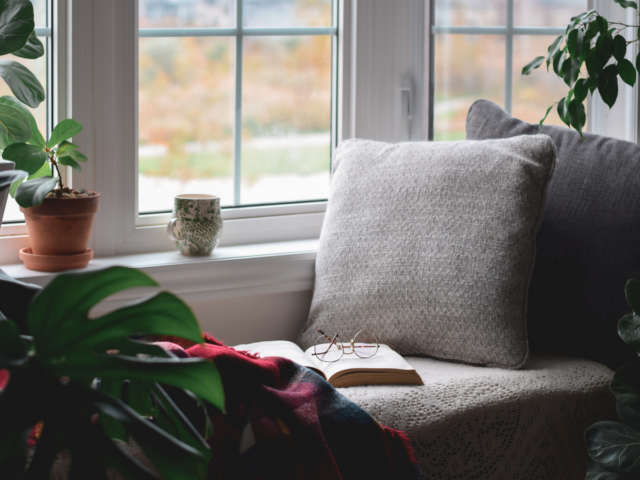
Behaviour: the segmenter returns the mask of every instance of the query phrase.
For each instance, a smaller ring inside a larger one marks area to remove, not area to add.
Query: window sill
[[[315,262],[319,240],[313,239],[284,242],[222,247],[216,249],[212,255],[207,257],[193,257],[181,255],[177,251],[118,256],[92,259],[87,270],[119,265],[140,269],[155,279],[162,288],[177,295],[187,302],[254,295],[310,290],[313,285]],[[23,264],[13,264],[0,267],[9,275],[19,280],[44,286],[55,277],[57,273],[38,272],[26,269]],[[116,295],[106,300],[107,305],[116,307],[130,299],[139,298],[140,290]]]

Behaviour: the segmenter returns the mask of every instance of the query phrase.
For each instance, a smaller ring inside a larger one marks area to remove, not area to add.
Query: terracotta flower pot
[[[48,255],[53,256],[76,255],[86,253],[95,213],[99,210],[99,196],[97,192],[95,196],[68,198],[46,198],[40,206],[27,208],[20,207],[20,211],[24,213],[32,253],[36,255]]]

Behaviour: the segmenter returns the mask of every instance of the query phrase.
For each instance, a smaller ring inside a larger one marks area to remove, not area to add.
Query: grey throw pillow
[[[628,279],[640,277],[640,147],[632,143],[585,133],[585,141],[574,131],[564,127],[544,126],[539,130],[538,126],[513,118],[498,106],[483,99],[473,104],[467,117],[467,138],[471,140],[493,139],[544,133],[553,139],[557,148],[557,167],[549,186],[544,218],[537,239],[537,257],[531,283],[528,316],[530,348],[533,353],[552,353],[582,357],[600,362],[614,369],[637,360],[637,355],[617,335],[617,321],[630,310],[625,300],[624,287]]]
[[[555,165],[555,148],[548,136],[539,136],[475,142],[434,142],[391,144],[362,140],[350,140],[342,143],[335,153],[331,191],[316,263],[316,280],[310,316],[299,337],[299,343],[304,349],[315,343],[318,327],[329,333],[339,333],[346,342],[360,329],[372,330],[380,340],[403,355],[423,355],[481,365],[520,368],[527,359],[526,315],[527,293],[535,256],[535,237],[542,215],[547,184]]]

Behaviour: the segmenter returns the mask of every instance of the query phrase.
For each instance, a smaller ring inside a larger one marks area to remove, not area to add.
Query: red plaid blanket
[[[317,374],[287,359],[275,357],[261,358],[242,352],[238,352],[205,335],[206,343],[186,349],[187,356],[206,358],[214,362],[221,374],[225,390],[227,412],[214,414],[214,435],[208,440],[213,452],[209,475],[209,479],[319,479],[418,479],[418,471],[412,450],[404,434],[381,425],[362,409],[342,395]]]

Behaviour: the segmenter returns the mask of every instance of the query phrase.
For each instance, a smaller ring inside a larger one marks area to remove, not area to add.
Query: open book
[[[313,354],[314,350],[313,346],[304,351],[294,343],[286,341],[268,341],[235,346],[234,349],[259,354],[262,358],[273,356],[284,357],[313,370],[324,378],[334,387],[345,387],[361,385],[382,384],[423,384],[419,375],[401,356],[386,345],[381,344],[379,349],[373,357],[364,359],[353,355],[345,355],[337,362],[329,363],[318,360]]]

